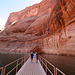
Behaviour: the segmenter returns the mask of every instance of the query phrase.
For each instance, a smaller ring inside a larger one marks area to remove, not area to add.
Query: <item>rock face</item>
[[[6,23],[5,28],[4,30],[0,32],[0,49],[1,53],[2,51],[15,52],[27,52],[34,51],[34,52],[36,51],[46,53],[56,54],[71,55],[75,55],[75,6],[74,8],[75,4],[75,1],[73,0],[43,0],[41,3],[33,5],[33,6],[28,7],[23,10],[19,12],[14,12],[10,14]]]

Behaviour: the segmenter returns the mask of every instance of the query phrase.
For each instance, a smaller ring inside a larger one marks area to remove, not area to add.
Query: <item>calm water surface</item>
[[[42,54],[42,56],[54,65],[62,71],[67,75],[75,75],[75,57],[71,56],[64,56],[54,55]],[[25,55],[19,54],[0,54],[0,67],[4,66],[9,63]]]
[[[62,71],[67,75],[75,75],[75,57],[73,56],[64,56],[54,55],[42,54],[42,56],[54,65]]]
[[[25,55],[21,54],[0,54],[0,67],[7,65],[7,64],[12,62],[17,59]]]
[[[3,65],[3,67],[8,64],[23,56],[25,55],[23,54],[0,54],[0,67],[2,67]],[[6,68],[5,75],[11,70],[12,70],[12,67],[13,69],[16,65],[16,61],[15,63],[12,63],[14,64],[7,67]],[[16,71],[16,69],[15,69],[8,75],[15,75]],[[18,71],[20,69],[21,65],[19,65],[18,67]],[[1,69],[0,71],[0,75],[1,75]]]

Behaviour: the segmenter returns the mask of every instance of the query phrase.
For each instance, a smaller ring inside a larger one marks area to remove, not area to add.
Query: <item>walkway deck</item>
[[[19,71],[18,71],[16,75],[46,75],[46,74],[39,61],[38,62],[37,64],[36,61],[35,57],[34,56],[33,63],[31,63],[31,59],[29,58]]]

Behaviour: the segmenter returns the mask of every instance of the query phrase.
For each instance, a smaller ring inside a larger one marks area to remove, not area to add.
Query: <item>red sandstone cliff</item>
[[[14,12],[10,14],[6,23],[6,27],[5,27],[4,31],[1,32],[0,39],[0,50],[3,51],[7,51],[14,52],[12,51],[20,52],[24,52],[34,50],[34,51],[37,50],[40,52],[55,54],[66,54],[75,55],[75,32],[74,34],[75,30],[75,1],[73,0],[43,0],[41,3],[33,5],[33,6],[28,7],[23,10],[19,12]]]

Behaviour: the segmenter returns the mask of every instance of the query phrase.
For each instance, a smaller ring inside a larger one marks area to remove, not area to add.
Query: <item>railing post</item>
[[[5,75],[6,65],[3,69],[3,75]]]
[[[24,56],[23,58],[23,65],[24,63]]]
[[[56,75],[56,67],[54,65],[54,75]]]
[[[22,64],[21,67],[23,64],[23,56],[22,59]]]
[[[18,61],[17,59],[16,68],[16,74],[18,70]]]
[[[41,64],[43,68],[43,62],[41,57]]]
[[[46,63],[46,75],[47,75],[47,61]]]
[[[41,64],[41,57],[39,57],[39,60]]]
[[[43,59],[41,57],[41,63],[43,68]]]
[[[56,69],[56,75],[57,75],[57,67]]]
[[[24,57],[24,64],[25,62],[25,55]]]
[[[1,75],[3,75],[3,66],[2,68]]]

